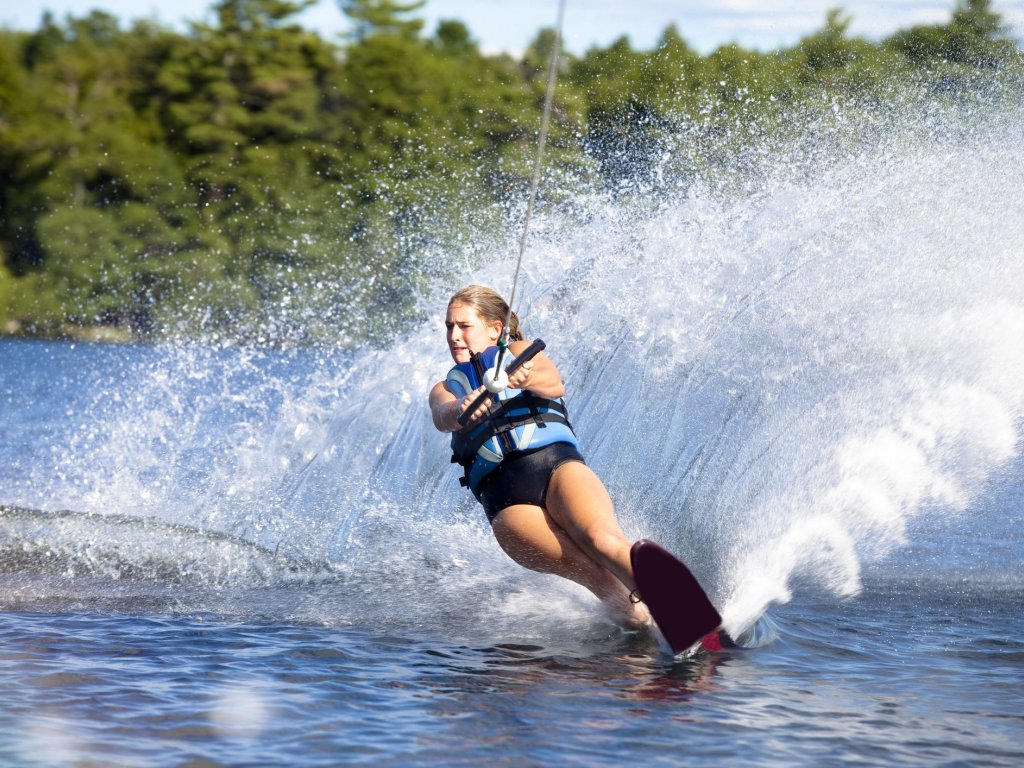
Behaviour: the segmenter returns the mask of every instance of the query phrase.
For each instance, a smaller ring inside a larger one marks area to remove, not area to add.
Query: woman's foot
[[[652,626],[653,620],[646,606],[641,602],[634,602],[630,594],[622,589],[613,595],[609,595],[602,598],[603,603],[610,616],[615,623],[628,630],[645,630]]]

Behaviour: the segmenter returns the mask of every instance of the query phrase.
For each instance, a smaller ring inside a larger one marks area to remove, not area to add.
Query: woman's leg
[[[632,624],[644,624],[650,621],[645,609],[630,602],[628,592],[619,579],[580,548],[573,539],[551,517],[543,508],[532,505],[513,505],[502,510],[493,520],[492,529],[498,543],[511,558],[524,567],[538,572],[554,574],[569,579],[586,587],[614,611]]]
[[[566,532],[576,545],[592,559],[616,576],[627,590],[634,590],[636,586],[633,576],[630,554],[632,543],[626,538],[617,521],[611,499],[600,479],[587,465],[576,461],[562,463],[555,471],[548,486],[546,501],[548,512],[558,526]]]

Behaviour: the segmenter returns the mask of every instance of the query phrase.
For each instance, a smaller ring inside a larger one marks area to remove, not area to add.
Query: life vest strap
[[[459,463],[468,468],[473,463],[480,448],[493,437],[504,434],[518,427],[533,423],[543,428],[549,423],[560,423],[572,430],[565,407],[561,402],[539,397],[527,391],[518,396],[501,402],[496,412],[484,422],[465,432],[456,434],[453,443],[453,463]],[[522,411],[527,412],[512,416],[505,415],[507,411]]]
[[[504,434],[518,427],[533,423],[543,426],[546,423],[561,423],[572,429],[571,425],[566,417],[558,413],[546,413],[532,414],[528,413],[518,417],[508,417],[504,419],[492,430],[484,430],[479,434],[466,439],[464,443],[460,440],[456,445],[455,450],[463,458],[455,459],[457,463],[470,464],[474,461],[478,450],[490,439],[496,435]]]

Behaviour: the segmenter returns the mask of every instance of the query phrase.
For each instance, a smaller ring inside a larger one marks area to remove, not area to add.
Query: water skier
[[[429,393],[432,421],[438,430],[453,434],[452,445],[455,458],[465,469],[464,481],[484,508],[497,542],[514,561],[531,570],[563,576],[588,588],[611,610],[614,617],[629,626],[645,626],[651,621],[645,606],[629,599],[635,585],[630,557],[631,544],[617,522],[611,498],[598,476],[586,465],[562,404],[564,385],[555,364],[542,351],[508,376],[508,389],[484,401],[475,411],[463,416],[483,391],[484,371],[493,368],[506,318],[510,318],[508,355],[503,355],[503,368],[527,347],[516,316],[497,292],[481,286],[469,286],[452,295],[446,314],[447,341],[455,366]]]

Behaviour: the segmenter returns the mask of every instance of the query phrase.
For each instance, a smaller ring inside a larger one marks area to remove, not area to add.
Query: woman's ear
[[[494,342],[500,337],[503,324],[501,321],[496,321],[490,324],[490,337]]]

